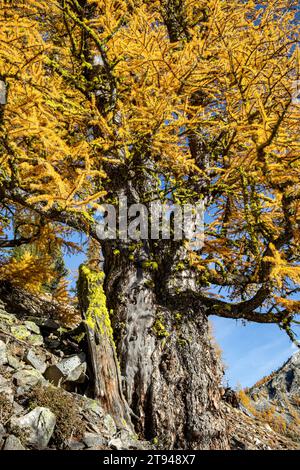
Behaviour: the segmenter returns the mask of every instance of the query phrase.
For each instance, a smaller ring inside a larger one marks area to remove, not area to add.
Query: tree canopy
[[[204,246],[200,251],[186,251],[185,263],[197,272],[200,292],[183,291],[170,294],[170,302],[201,302],[207,305],[209,314],[269,323],[277,323],[293,337],[290,326],[299,310],[300,250],[300,224],[299,104],[294,94],[300,77],[298,1],[188,0],[78,0],[24,1],[1,1],[0,18],[0,79],[3,98],[0,105],[0,247],[2,251],[1,278],[27,269],[34,255],[26,250],[17,259],[14,255],[15,247],[38,243],[41,251],[40,273],[46,271],[49,234],[58,245],[68,244],[65,237],[70,228],[97,238],[95,213],[103,202],[113,202],[124,186],[148,179],[151,183],[138,193],[140,202],[148,202],[158,197],[163,201],[171,200],[177,203],[205,201],[207,214]],[[215,298],[216,285],[226,290],[228,299]]]

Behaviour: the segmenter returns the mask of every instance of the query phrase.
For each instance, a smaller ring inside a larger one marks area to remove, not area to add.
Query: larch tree
[[[82,0],[20,1],[1,1],[0,60],[1,103],[0,108],[0,166],[1,247],[3,251],[39,240],[47,223],[60,238],[66,228],[86,234],[101,244],[105,277],[94,268],[81,267],[80,299],[88,330],[95,380],[95,396],[105,401],[110,410],[147,439],[156,438],[164,448],[227,449],[226,425],[219,406],[221,369],[209,337],[208,320],[210,315],[278,325],[294,340],[293,325],[299,312],[299,224],[300,220],[299,107],[296,90],[299,79],[299,25],[297,21],[298,1],[188,0]],[[100,240],[97,228],[97,215],[102,203],[115,204],[120,196],[127,197],[128,204],[142,203],[147,206],[153,201],[195,204],[204,200],[207,213],[204,244],[200,249],[190,249],[187,240],[165,240],[146,238],[139,241],[116,239]],[[6,234],[19,210],[28,212],[28,220],[13,237]],[[215,294],[217,288],[226,293],[223,298]],[[91,294],[98,290],[97,303]],[[102,317],[95,320],[99,309]]]

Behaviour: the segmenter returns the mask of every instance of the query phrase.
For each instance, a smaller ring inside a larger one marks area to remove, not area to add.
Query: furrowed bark
[[[123,381],[123,389],[126,400],[138,419],[133,419],[136,430],[146,438],[156,442],[164,449],[226,449],[228,445],[224,418],[219,409],[220,394],[219,385],[222,374],[222,368],[214,352],[209,334],[208,321],[204,306],[196,312],[191,309],[180,310],[167,308],[160,303],[157,293],[159,283],[164,283],[159,274],[146,267],[147,262],[141,260],[141,252],[135,254],[135,262],[128,261],[128,251],[121,249],[118,255],[106,252],[105,270],[106,274],[105,289],[109,308],[113,310],[112,322]]]

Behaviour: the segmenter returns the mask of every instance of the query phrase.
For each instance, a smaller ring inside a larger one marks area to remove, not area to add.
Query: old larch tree
[[[220,409],[219,389],[222,371],[209,336],[209,315],[215,315],[262,323],[275,323],[294,340],[293,326],[300,304],[296,296],[300,278],[299,254],[300,188],[299,142],[300,124],[296,87],[299,79],[299,25],[297,21],[298,1],[184,0],[9,0],[1,1],[0,60],[1,103],[0,108],[0,277],[37,291],[53,277],[53,253],[49,255],[49,239],[55,248],[73,244],[67,241],[70,231],[85,234],[102,248],[103,273],[95,261],[80,267],[78,296],[87,331],[95,394],[115,416],[120,425],[130,427],[146,439],[156,439],[163,448],[204,449],[227,449],[226,423]],[[204,247],[192,251],[185,240],[98,240],[96,213],[102,203],[116,204],[120,196],[126,196],[129,204],[154,201],[194,204],[204,199],[207,214]],[[40,253],[29,249],[34,243]],[[219,287],[224,296],[215,295]]]

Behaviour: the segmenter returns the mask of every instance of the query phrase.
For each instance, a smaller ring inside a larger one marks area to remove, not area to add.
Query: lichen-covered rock
[[[33,334],[31,333],[27,338],[27,342],[31,344],[33,346],[42,346],[44,342],[43,338],[42,336],[37,334]]]
[[[17,323],[17,319],[15,315],[8,313],[2,310],[0,310],[0,327],[6,331],[9,330],[9,326],[14,324]]]
[[[109,447],[110,447],[115,450],[145,450],[153,448],[148,442],[144,441],[140,441],[134,436],[129,433],[125,431],[116,437],[112,438],[108,443]]]
[[[27,329],[28,330],[38,335],[40,335],[40,330],[39,326],[32,321],[25,321],[24,324]]]
[[[88,398],[86,398],[84,402],[83,408],[87,413],[91,413],[96,415],[99,417],[104,417],[105,413],[102,407],[100,406],[99,401]],[[113,422],[114,430],[115,428],[115,423]],[[110,416],[108,415],[107,415],[105,416]]]
[[[106,414],[103,419],[103,423],[106,433],[106,435],[110,436],[116,434],[117,430],[115,422],[111,415],[107,414]]]
[[[110,444],[112,447],[117,444],[114,442],[119,440],[122,442],[122,446],[117,450],[126,450],[124,449],[131,450],[144,450],[153,448],[153,445],[146,441],[139,440],[136,435],[135,435],[131,433],[126,430],[120,430],[117,435],[117,439],[113,439]]]
[[[34,333],[29,329],[27,328],[25,324],[19,324],[11,327],[10,330],[11,334],[18,340],[27,342],[34,346],[41,346],[43,343],[43,337],[39,334]]]
[[[14,382],[18,387],[27,388],[31,388],[39,384],[44,383],[45,383],[45,379],[44,378],[40,372],[32,368],[30,369],[24,369],[26,368],[19,370],[12,376]]]
[[[47,447],[53,433],[55,426],[56,422],[56,418],[54,414],[47,408],[43,407],[35,407],[32,411],[25,415],[18,418],[14,417],[10,419],[10,427],[12,431],[15,429],[20,430],[24,432],[24,438],[26,441],[27,445],[40,449]]]
[[[19,340],[24,341],[30,336],[30,331],[23,325],[15,325],[17,326],[12,326],[10,330],[14,337]]]
[[[9,353],[7,353],[7,362],[11,368],[12,367],[14,369],[18,369],[22,367],[22,366],[19,360],[11,354]]]

